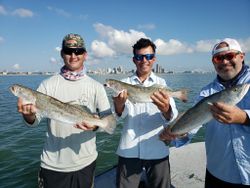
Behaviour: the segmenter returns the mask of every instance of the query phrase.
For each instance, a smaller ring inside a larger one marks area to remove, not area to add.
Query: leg
[[[139,185],[140,180],[142,172],[142,163],[140,159],[134,158],[127,158],[119,157],[118,162],[117,171],[117,175],[116,180],[117,188],[137,188]]]
[[[170,170],[169,157],[166,157],[166,158],[155,160],[145,160],[145,164],[146,172],[148,180],[148,187],[157,188],[169,188],[171,187]]]
[[[38,187],[41,188],[55,188],[55,187],[59,188],[63,188],[67,187],[68,188],[89,188],[93,187],[94,173],[95,168],[96,164],[95,160],[93,163],[86,167],[78,171],[70,172],[59,172],[46,169],[42,168],[40,170],[38,180]]]

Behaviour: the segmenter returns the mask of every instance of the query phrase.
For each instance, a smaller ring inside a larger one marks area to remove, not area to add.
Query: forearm
[[[121,116],[123,111],[124,111],[125,105],[124,103],[124,105],[120,105],[114,104],[115,108],[115,111],[118,116]]]
[[[243,121],[243,125],[250,126],[250,117],[249,119],[250,115],[250,110],[244,110],[244,112],[243,110],[244,114],[243,118],[244,116]]]
[[[169,111],[163,112],[162,113],[165,118],[165,119],[169,121],[171,119],[172,115],[172,109],[170,105],[168,110]]]

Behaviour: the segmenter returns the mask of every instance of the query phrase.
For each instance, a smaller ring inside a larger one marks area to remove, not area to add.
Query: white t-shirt
[[[97,158],[96,143],[96,134],[92,131],[84,131],[54,120],[48,119],[48,127],[44,147],[41,156],[41,167],[56,171],[67,172],[79,170],[89,165]],[[63,102],[67,102],[87,106],[94,114],[98,110],[102,112],[110,109],[110,105],[104,87],[98,82],[86,75],[82,79],[75,81],[70,81],[65,79],[60,75],[55,75],[43,81],[37,90],[55,98]],[[41,117],[37,116],[36,122],[32,125],[36,125],[41,121]]]

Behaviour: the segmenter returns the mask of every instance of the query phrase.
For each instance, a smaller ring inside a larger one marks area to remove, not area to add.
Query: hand
[[[176,139],[178,136],[178,135],[172,133],[169,127],[168,127],[164,128],[164,129],[159,136],[162,141],[166,141],[171,142],[171,141]]]
[[[85,131],[93,131],[97,129],[98,127],[97,126],[88,124],[89,123],[81,122],[83,123],[79,123],[75,125],[74,126],[74,127]]]
[[[164,129],[160,135],[159,134],[160,140],[161,140],[168,146],[170,145],[171,141],[176,139],[176,138],[180,139],[187,138],[188,134],[189,133],[180,134],[182,135],[174,134],[172,133],[169,127],[168,127]]]
[[[229,124],[235,123],[236,124],[249,124],[249,119],[245,111],[242,110],[236,106],[227,105],[227,104],[219,102],[215,103],[213,103],[213,104],[210,108],[213,116],[216,120],[222,123]]]
[[[18,112],[23,114],[24,115],[33,115],[35,114],[37,110],[34,104],[24,104],[22,99],[20,98],[18,98],[17,106]]]
[[[35,120],[36,116],[35,115],[37,111],[36,106],[33,104],[24,104],[22,99],[20,98],[18,98],[17,106],[18,112],[22,114],[26,122],[30,123],[28,124],[33,124]]]
[[[113,97],[114,107],[115,107],[115,111],[119,117],[121,115],[124,109],[125,105],[125,103],[128,97],[127,90],[124,90],[120,93],[119,93],[117,97]]]
[[[171,110],[172,110],[170,105],[170,101],[169,97],[164,91],[160,90],[158,92],[154,92],[152,96],[151,95],[151,100],[152,98],[153,102],[163,114],[165,118],[169,120],[170,118],[171,120]]]

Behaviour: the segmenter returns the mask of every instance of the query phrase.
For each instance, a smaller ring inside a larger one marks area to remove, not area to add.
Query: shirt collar
[[[135,72],[131,77],[131,81],[133,82],[137,82],[135,83],[141,84],[141,82],[139,78]],[[146,80],[150,82],[155,82],[156,80],[156,76],[152,71],[149,76]]]

